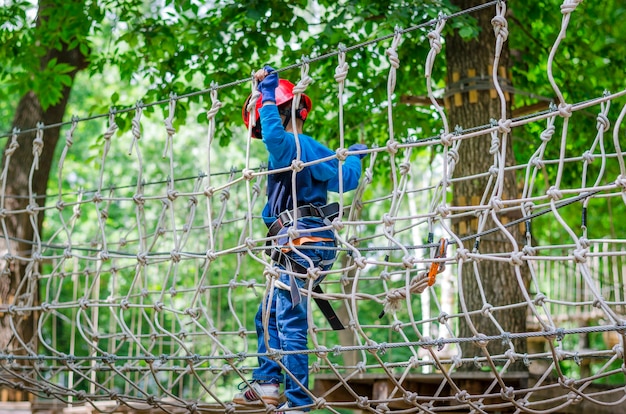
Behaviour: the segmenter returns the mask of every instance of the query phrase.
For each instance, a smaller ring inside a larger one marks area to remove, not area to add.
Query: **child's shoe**
[[[263,402],[268,405],[278,405],[280,396],[279,393],[279,385],[271,383],[261,383],[254,381],[250,381],[250,387],[246,383],[242,383],[243,387],[242,389],[240,384],[240,392],[234,395],[232,402],[236,404],[245,405],[262,405]]]

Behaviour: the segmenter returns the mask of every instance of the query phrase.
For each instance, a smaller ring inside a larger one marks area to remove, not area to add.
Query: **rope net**
[[[624,405],[624,338],[626,234],[618,228],[614,237],[588,238],[586,225],[566,222],[564,209],[587,210],[626,203],[626,169],[619,135],[626,111],[612,105],[625,91],[567,105],[552,75],[551,60],[547,69],[560,103],[543,112],[516,119],[504,116],[490,124],[463,130],[451,128],[431,86],[432,69],[440,51],[446,19],[440,19],[427,37],[431,47],[425,65],[431,108],[441,119],[442,134],[432,138],[398,140],[394,137],[393,106],[401,31],[395,33],[388,51],[388,145],[369,149],[359,189],[335,196],[345,214],[330,224],[337,235],[339,258],[323,283],[324,294],[303,290],[307,301],[318,296],[330,300],[348,329],[334,332],[312,301],[309,307],[310,365],[314,408],[336,413],[348,407],[379,413],[403,408],[404,412],[438,412],[448,409],[477,412],[500,411],[554,412],[582,402],[609,408]],[[77,193],[62,192],[63,184],[76,179],[64,163],[77,137],[76,121],[66,127],[66,142],[58,160],[58,193],[40,207],[35,194],[27,194],[32,208],[22,211],[6,211],[3,190],[1,224],[18,215],[46,215],[46,223],[59,226],[34,235],[31,254],[15,251],[5,253],[5,260],[21,260],[28,266],[12,303],[2,305],[13,334],[6,348],[0,350],[1,385],[70,404],[88,404],[103,412],[121,407],[220,412],[242,410],[230,402],[238,383],[247,381],[256,365],[255,311],[277,272],[263,251],[267,238],[259,214],[264,203],[264,185],[269,172],[258,164],[253,144],[220,153],[214,140],[223,106],[214,87],[203,133],[192,125],[174,129],[175,98],[163,108],[165,128],[158,129],[142,117],[143,105],[136,106],[130,132],[118,133],[114,111],[100,139],[99,167]],[[478,263],[506,263],[510,286],[520,292],[520,301],[494,306]],[[477,177],[455,174],[468,141],[489,136],[492,143],[482,154],[494,163]],[[531,126],[537,130],[534,155],[523,163],[511,163],[502,149],[516,129]],[[334,156],[345,160],[342,96],[348,73],[345,50],[341,50],[337,70],[341,145]],[[477,178],[486,181],[483,194],[475,194],[464,204],[450,201],[451,187]],[[179,176],[176,156],[189,148],[203,172],[192,178]],[[582,111],[596,113],[597,131],[594,136],[573,135],[571,125],[583,118]],[[529,226],[558,223],[557,243],[537,244]],[[496,61],[507,33],[503,2],[495,5]],[[502,176],[513,170],[521,178],[519,197],[502,198]],[[502,318],[513,309],[526,313],[526,331],[509,332]],[[503,251],[481,253],[478,240],[497,236],[509,241]],[[470,217],[472,225],[471,237],[458,235],[451,222]],[[432,163],[411,157],[414,151],[438,147]],[[563,29],[551,52],[556,53],[574,7],[563,9]],[[309,62],[301,65],[300,92],[310,84]],[[588,143],[583,153],[568,153],[569,141]],[[147,158],[147,146],[162,145],[162,158]],[[476,291],[463,291],[463,276],[475,278]],[[493,85],[504,107],[506,98],[495,73]],[[577,184],[563,181],[563,171],[577,171]],[[35,326],[32,340],[21,337],[24,325]],[[468,305],[468,295],[480,295],[480,306]],[[17,162],[5,151],[5,171]],[[370,394],[362,387],[367,383],[383,384]],[[388,177],[376,176],[379,163],[385,164]],[[272,412],[273,407],[259,406],[245,412]],[[487,335],[476,321],[488,321],[492,329]],[[224,172],[224,156],[235,167]],[[312,164],[295,161],[293,171]],[[274,350],[269,355],[279,360],[284,351]],[[40,128],[36,136],[42,143],[46,129]],[[509,212],[517,212],[519,219],[507,220]],[[19,133],[10,137],[17,146]]]

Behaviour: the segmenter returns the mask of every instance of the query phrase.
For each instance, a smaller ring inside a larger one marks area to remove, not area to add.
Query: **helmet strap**
[[[283,127],[286,129],[290,122],[292,118],[292,109],[291,105],[282,105],[278,108],[279,110],[279,115],[286,117],[283,123]],[[305,121],[307,112],[305,107],[303,106],[296,111],[296,118]],[[304,116],[302,115],[304,111]]]
[[[287,128],[291,121],[291,111],[290,111],[285,115],[285,119],[283,123],[283,128],[287,129]]]

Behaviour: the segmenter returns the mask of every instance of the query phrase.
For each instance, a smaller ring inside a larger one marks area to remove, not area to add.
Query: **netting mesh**
[[[444,407],[481,412],[505,409],[549,413],[584,400],[604,407],[624,404],[624,336],[626,235],[618,223],[615,237],[588,238],[587,227],[566,222],[562,212],[574,208],[585,214],[601,206],[626,203],[626,171],[619,138],[626,107],[617,111],[611,105],[624,91],[568,105],[553,82],[560,103],[541,113],[517,119],[506,118],[504,93],[493,76],[505,115],[491,124],[464,130],[452,130],[429,82],[446,19],[440,19],[428,36],[431,49],[425,65],[433,111],[439,114],[443,132],[435,138],[398,140],[394,137],[393,108],[401,30],[396,33],[388,49],[388,145],[369,149],[360,186],[355,192],[335,195],[345,214],[329,225],[337,233],[339,260],[325,279],[323,296],[332,302],[348,330],[335,332],[311,302],[309,338],[314,407],[336,412],[348,406],[379,413],[401,408],[411,412],[438,412]],[[30,255],[10,251],[11,259],[27,262],[26,275],[9,304],[2,305],[14,333],[6,349],[0,350],[1,384],[70,403],[89,403],[105,412],[120,406],[231,412],[238,409],[230,403],[235,385],[247,378],[257,361],[253,314],[277,271],[263,252],[267,239],[260,215],[268,171],[258,164],[252,146],[224,154],[215,149],[214,138],[222,106],[215,88],[202,143],[196,128],[172,126],[175,98],[163,109],[165,127],[145,139],[143,106],[136,106],[130,132],[118,134],[113,111],[100,141],[100,168],[77,194],[60,190],[74,177],[63,165],[76,137],[76,121],[66,128],[66,142],[58,163],[58,193],[40,207],[35,194],[29,194],[32,210],[2,212],[2,225],[14,215],[43,214],[59,227],[35,232]],[[500,306],[491,305],[477,262],[507,263],[513,289],[521,289],[521,301]],[[483,155],[494,163],[479,176],[455,175],[456,164],[473,161],[463,158],[463,145],[480,137],[491,137]],[[502,149],[516,129],[530,125],[538,129],[533,156],[512,166]],[[185,136],[193,136],[195,158],[204,172],[190,179],[178,175],[177,153],[185,150]],[[464,206],[450,202],[450,188],[468,179],[486,181],[484,193],[473,195]],[[340,144],[334,157],[345,160],[342,95],[348,72],[345,49],[338,54]],[[583,110],[597,113],[596,136],[573,136],[571,126]],[[537,244],[528,225],[557,221],[559,230],[550,244]],[[527,312],[527,331],[510,333],[500,319],[513,308]],[[524,178],[519,198],[502,198],[502,176],[509,170]],[[485,254],[476,248],[476,239],[495,235],[510,241],[507,250]],[[496,60],[507,34],[502,2],[495,11]],[[455,234],[453,220],[473,216],[475,228],[470,238]],[[472,269],[479,291],[462,292],[462,267]],[[412,156],[414,151],[436,146],[441,149],[431,162]],[[483,317],[493,324],[496,334],[484,335],[472,322]],[[304,92],[311,80],[304,62],[297,91]],[[588,144],[583,152],[572,154],[567,144],[571,139]],[[482,295],[481,307],[468,307],[465,297],[470,294]],[[562,36],[576,4],[565,3]],[[564,171],[577,171],[578,184],[563,184]],[[162,158],[148,158],[147,146],[163,146]],[[34,323],[36,335],[31,339],[21,338],[22,327]],[[390,176],[376,176],[377,164],[386,163]],[[387,384],[368,395],[363,383]],[[490,354],[488,343],[502,343],[502,353]],[[5,150],[5,170],[18,162]],[[521,241],[512,236],[514,226],[528,236]],[[528,341],[523,353],[512,345],[515,340]],[[518,212],[519,220],[505,220],[506,212]],[[125,161],[111,160],[113,154],[129,154]],[[295,161],[293,171],[312,164]],[[235,167],[225,172],[225,155]],[[470,335],[461,336],[460,325],[468,326]],[[273,350],[270,355],[279,360],[284,351]],[[320,295],[304,289],[307,300]],[[272,407],[261,407],[247,411],[266,412]],[[44,127],[36,135],[43,143]],[[521,362],[525,369],[510,369]]]

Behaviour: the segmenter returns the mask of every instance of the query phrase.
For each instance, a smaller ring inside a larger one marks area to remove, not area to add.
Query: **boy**
[[[281,269],[287,269],[303,275],[299,277],[280,272],[279,281],[290,290],[276,287],[266,303],[261,303],[255,321],[258,338],[258,353],[267,353],[266,338],[270,349],[286,351],[307,351],[308,320],[306,301],[301,300],[298,289],[307,286],[306,271],[310,262],[286,247],[289,243],[288,228],[297,225],[298,237],[292,241],[294,246],[307,246],[299,251],[310,259],[314,266],[324,271],[331,268],[336,256],[334,230],[316,230],[329,224],[339,213],[336,204],[327,204],[327,191],[339,192],[338,160],[334,158],[328,161],[311,165],[298,172],[291,170],[268,175],[267,194],[268,199],[263,211],[263,217],[271,236],[280,235],[272,251],[272,258]],[[269,154],[268,167],[269,171],[291,166],[298,154],[293,128],[297,130],[301,162],[309,162],[334,155],[333,151],[302,132],[303,124],[312,108],[310,97],[303,94],[296,112],[296,119],[292,121],[293,83],[278,78],[278,74],[268,65],[255,73],[261,95],[255,109],[256,124],[252,132],[252,137],[262,139]],[[279,364],[271,358],[259,356],[259,367],[253,371],[252,380],[233,399],[234,403],[247,405],[270,404],[277,405],[279,401],[279,384],[284,381],[286,402],[277,409],[278,413],[300,414],[310,410],[311,399],[303,387],[308,388],[308,353],[286,353],[281,360],[289,373],[284,376]],[[342,166],[343,191],[356,189],[361,173],[361,160],[366,153],[347,156]],[[356,143],[347,149],[351,151],[365,151],[367,146]],[[293,224],[289,218],[294,217],[294,200],[297,200],[297,222]],[[244,123],[248,126],[247,106],[250,96],[243,108]],[[269,311],[268,331],[264,330],[263,317]],[[296,174],[296,198],[292,193],[293,174]],[[324,279],[320,277],[313,283],[318,284]]]

